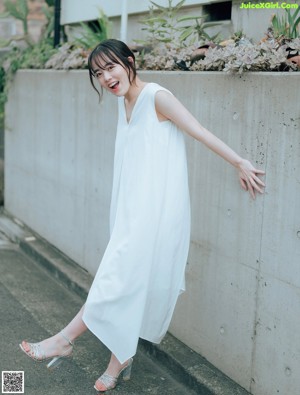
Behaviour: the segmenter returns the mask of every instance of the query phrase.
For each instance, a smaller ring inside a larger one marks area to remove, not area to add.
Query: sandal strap
[[[61,330],[60,333],[63,338],[64,338],[73,348],[74,344],[65,334],[63,330]]]
[[[40,344],[41,343],[26,343],[29,345],[30,349],[28,353],[28,354],[32,356],[32,358],[38,361],[45,361],[43,360],[47,359],[45,353]]]
[[[103,375],[98,378],[98,381],[105,385],[106,389],[108,389],[115,386],[117,382],[118,378],[116,377],[114,377],[108,374],[104,373]]]

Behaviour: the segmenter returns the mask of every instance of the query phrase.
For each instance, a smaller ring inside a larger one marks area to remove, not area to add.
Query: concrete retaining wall
[[[158,82],[172,90],[201,122],[243,156],[251,159],[258,167],[266,170],[267,193],[254,201],[239,187],[235,169],[191,138],[187,137],[192,207],[192,233],[190,253],[187,268],[187,292],[180,297],[170,331],[177,337],[255,395],[297,395],[300,387],[300,343],[299,338],[300,316],[300,180],[299,175],[300,155],[299,73],[251,73],[233,76],[211,72],[195,73],[141,72],[142,79]],[[95,273],[108,240],[108,226],[109,204],[112,180],[113,151],[117,116],[116,99],[106,95],[100,106],[90,86],[86,71],[63,72],[57,71],[18,71],[7,106],[5,152],[5,208],[93,274]]]

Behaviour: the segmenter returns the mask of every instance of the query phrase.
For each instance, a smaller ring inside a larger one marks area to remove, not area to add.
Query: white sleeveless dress
[[[116,356],[122,364],[136,353],[139,337],[157,343],[161,341],[169,326],[179,293],[184,290],[184,273],[188,254],[190,235],[190,206],[185,146],[183,133],[170,121],[159,122],[155,108],[155,95],[157,91],[167,90],[155,83],[147,83],[140,93],[133,109],[129,123],[126,118],[124,98],[119,98],[119,114],[114,163],[114,174],[110,218],[110,239],[89,293],[84,309],[83,320],[87,326]]]

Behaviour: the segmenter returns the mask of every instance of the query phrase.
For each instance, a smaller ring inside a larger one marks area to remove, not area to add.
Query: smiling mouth
[[[115,90],[118,88],[119,84],[119,82],[116,82],[114,83],[109,86],[110,89]]]

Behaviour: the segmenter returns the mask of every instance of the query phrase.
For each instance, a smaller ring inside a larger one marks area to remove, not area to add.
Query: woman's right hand
[[[238,165],[238,172],[239,180],[241,185],[244,190],[249,192],[252,198],[255,199],[257,193],[255,192],[264,193],[264,189],[265,185],[263,181],[257,176],[261,175],[265,175],[265,171],[257,169],[251,164],[251,162],[243,158]]]

